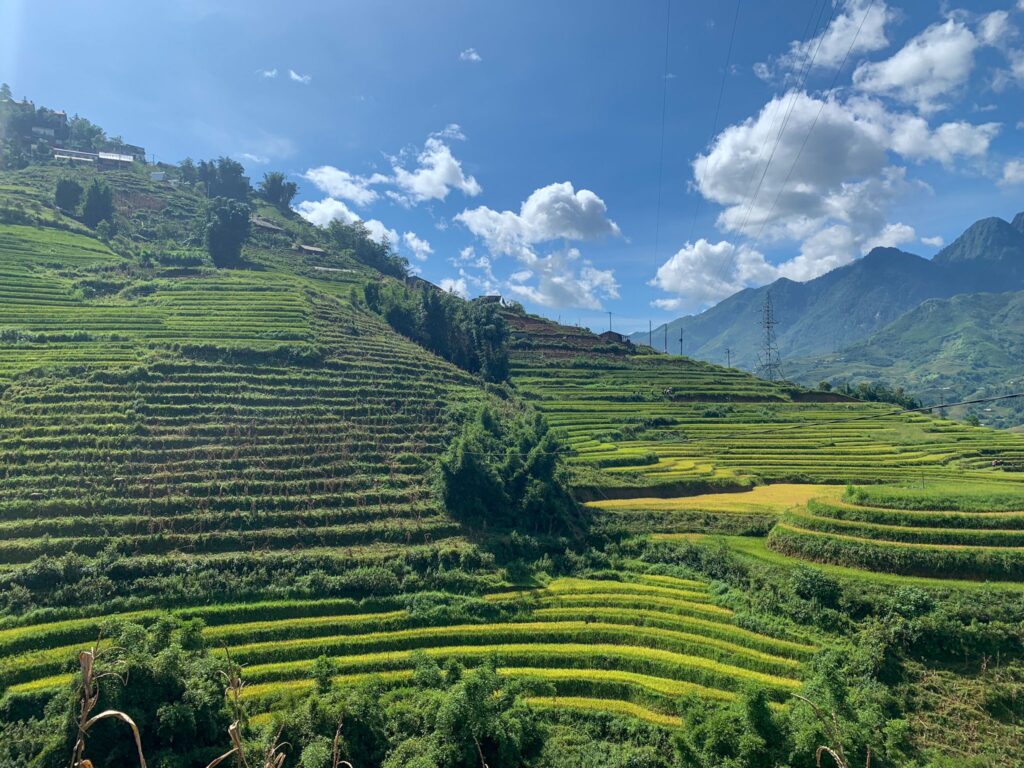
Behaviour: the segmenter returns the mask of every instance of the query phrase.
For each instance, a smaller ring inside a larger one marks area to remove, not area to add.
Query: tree
[[[250,232],[250,209],[246,204],[219,196],[210,202],[205,233],[205,241],[207,249],[215,265],[222,268],[237,266],[241,260],[241,249]]]
[[[540,414],[516,409],[510,405],[495,407],[484,405],[466,422],[461,433],[442,457],[439,467],[440,494],[446,509],[455,517],[471,525],[504,529],[519,528],[534,532],[564,532],[575,527],[579,520],[578,509],[567,490],[558,460],[565,450]]]
[[[198,172],[195,164],[190,157],[187,157],[180,162],[178,168],[182,181],[189,184],[196,183],[199,179]]]
[[[251,190],[248,177],[244,176],[244,168],[239,162],[227,157],[222,157],[214,161],[200,161],[197,166],[197,172],[198,180],[206,185],[208,196],[212,198],[221,197],[239,201],[247,201]]]
[[[55,202],[58,208],[69,213],[74,213],[77,209],[82,197],[83,189],[81,185],[76,181],[72,179],[62,178],[56,183],[55,198]]]
[[[12,92],[9,85],[5,82],[0,85],[0,102],[13,101]]]
[[[113,193],[109,185],[98,179],[94,179],[87,190],[82,215],[83,222],[91,228],[95,228],[101,221],[112,221],[114,212]]]
[[[259,193],[268,202],[280,208],[285,209],[289,207],[292,200],[297,193],[298,189],[296,182],[286,181],[283,173],[275,172],[266,173],[259,187]]]

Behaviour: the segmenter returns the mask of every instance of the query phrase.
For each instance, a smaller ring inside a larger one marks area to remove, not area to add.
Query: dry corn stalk
[[[82,678],[80,699],[78,731],[71,759],[70,768],[92,768],[92,762],[84,757],[87,735],[90,729],[101,720],[112,718],[120,720],[128,725],[131,730],[137,750],[141,768],[147,768],[142,747],[139,729],[132,719],[123,712],[111,709],[92,715],[99,700],[99,681],[105,677],[119,677],[114,671],[96,674],[95,665],[100,652],[98,642],[91,649],[80,653],[80,669]]]

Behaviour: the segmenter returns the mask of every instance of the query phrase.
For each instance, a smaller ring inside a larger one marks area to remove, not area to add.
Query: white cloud
[[[405,169],[395,164],[393,182],[401,189],[403,193],[388,193],[391,198],[400,203],[408,205],[431,200],[444,200],[452,189],[456,189],[471,197],[482,193],[482,188],[473,176],[465,174],[459,161],[454,158],[449,147],[435,135],[426,140],[424,148],[417,157],[418,167],[411,171]]]
[[[402,241],[416,259],[420,261],[426,261],[429,255],[434,252],[429,242],[418,237],[414,232],[406,231],[402,237]]]
[[[247,152],[240,153],[241,158],[255,164],[265,164],[269,162],[269,158],[265,156],[255,154]]]
[[[442,290],[459,296],[464,299],[468,299],[469,293],[466,279],[462,277],[458,278],[445,278],[440,281],[439,286]]]
[[[393,229],[387,227],[377,219],[364,220],[348,208],[344,202],[334,198],[328,197],[318,201],[302,201],[294,208],[302,217],[319,227],[327,227],[333,220],[338,220],[345,224],[350,225],[362,220],[372,239],[379,243],[386,237],[392,245],[397,245],[400,241],[398,233]]]
[[[532,271],[537,278],[537,283],[533,285],[517,282],[508,283],[508,290],[517,297],[551,308],[561,308],[574,307],[590,309],[602,309],[601,299],[617,299],[619,287],[611,270],[599,270],[586,260],[582,260],[577,249],[572,248],[537,258],[532,264]]]
[[[394,229],[386,227],[383,223],[376,219],[370,219],[363,222],[367,229],[371,239],[379,243],[383,243],[385,239],[393,246],[397,246],[400,242],[400,238],[398,232]]]
[[[1011,185],[1024,184],[1024,160],[1020,159],[1014,159],[1005,163],[1000,184],[1005,185]]]
[[[754,236],[765,228],[769,237],[804,238],[821,227],[829,217],[850,221],[869,218],[879,227],[883,222],[874,210],[856,208],[862,197],[850,179],[880,180],[890,163],[886,153],[888,138],[885,127],[861,116],[835,100],[823,102],[802,92],[791,92],[771,100],[757,115],[720,132],[708,154],[698,156],[693,167],[702,196],[725,207],[717,222],[722,229]],[[780,109],[791,110],[788,128],[780,135],[774,117]],[[765,147],[775,147],[769,171],[762,176],[768,156]],[[890,184],[881,183],[876,191],[891,196]],[[750,199],[757,181],[761,180],[759,192],[751,205]]]
[[[853,55],[881,50],[889,45],[885,27],[896,18],[896,14],[883,3],[869,0],[846,0],[843,4],[843,10],[835,15],[823,33],[807,41],[793,41],[788,52],[779,58],[777,63],[782,68],[791,72],[803,70],[813,58],[814,68],[831,69],[839,66],[848,54]],[[756,70],[763,79],[767,79],[771,71],[771,65],[762,63]]]
[[[276,78],[278,71],[275,67],[271,69],[259,69],[255,72],[262,77],[269,79]]]
[[[943,236],[933,236],[929,237],[921,237],[921,243],[928,246],[938,248],[943,246],[945,242]]]
[[[467,137],[458,123],[449,123],[446,127],[439,131],[433,132],[430,136],[442,139],[465,141]]]
[[[289,77],[292,81],[300,83],[305,85],[310,83],[312,79],[312,76],[308,74],[298,74],[295,70],[289,69]]]
[[[618,286],[612,270],[598,270],[573,247],[543,256],[535,251],[535,245],[558,240],[586,241],[620,233],[618,226],[608,217],[605,202],[589,189],[576,190],[569,181],[538,188],[521,204],[519,211],[497,211],[485,206],[463,211],[454,218],[484,241],[492,254],[512,256],[526,268],[516,273],[507,288],[516,296],[549,307],[566,307],[601,308],[601,299],[618,298]],[[536,283],[525,284],[532,278]]]
[[[333,197],[344,199],[357,205],[364,206],[378,199],[378,193],[370,186],[387,182],[389,177],[376,173],[368,177],[356,175],[329,165],[325,165],[307,170],[303,177],[311,182],[322,191]]]
[[[917,237],[915,230],[912,226],[902,223],[887,224],[877,235],[867,239],[861,247],[862,252],[866,253],[877,247],[885,247],[896,248],[902,245],[915,241]]]
[[[318,201],[302,201],[294,208],[302,217],[319,227],[325,227],[332,221],[337,219],[346,224],[352,224],[360,218],[348,208],[345,203],[340,200],[328,197]]]
[[[978,36],[981,42],[987,45],[999,47],[1004,45],[1016,36],[1017,30],[1010,20],[1010,13],[999,9],[984,16],[978,25]]]
[[[670,293],[678,294],[676,298],[656,300],[656,306],[665,309],[683,309],[696,310],[725,298],[746,287],[770,282],[779,276],[778,269],[767,262],[763,254],[746,245],[737,245],[725,240],[713,244],[702,238],[695,243],[687,243],[661,266],[650,284]]]
[[[511,211],[496,211],[485,206],[463,211],[454,218],[466,226],[471,232],[485,241],[492,252],[507,255],[519,255],[531,245],[557,239],[580,240],[593,240],[603,236],[621,234],[617,224],[607,216],[607,208],[603,200],[590,190],[584,189],[575,192],[572,182],[561,182],[537,189],[521,205],[519,213]]]
[[[906,103],[915,105],[922,114],[930,114],[945,107],[943,100],[965,86],[974,66],[974,54],[980,43],[964,22],[951,18],[943,23],[932,25],[906,43],[904,47],[890,58],[879,62],[865,62],[859,65],[853,75],[854,84],[863,91],[892,97]]]
[[[478,63],[482,61],[482,58],[476,49],[471,47],[464,50],[459,54],[459,59],[465,62]]]
[[[892,137],[891,148],[905,157],[916,160],[933,159],[949,166],[957,156],[975,158],[984,157],[987,153],[991,142],[1001,128],[1001,123],[972,124],[965,121],[946,122],[932,131],[923,118],[910,115],[899,115],[892,118],[890,125]]]

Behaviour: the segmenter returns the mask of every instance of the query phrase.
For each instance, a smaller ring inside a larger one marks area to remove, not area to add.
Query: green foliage
[[[881,382],[873,381],[863,381],[854,386],[847,382],[830,384],[827,390],[821,385],[828,385],[828,382],[822,382],[818,387],[824,391],[830,391],[871,402],[880,402],[891,403],[906,409],[916,409],[921,407],[921,402],[916,398],[906,393],[901,386],[891,387]]]
[[[208,654],[203,642],[200,622],[184,622],[164,616],[147,628],[127,622],[110,627],[111,633],[97,663],[97,674],[114,673],[100,680],[100,708],[121,710],[135,721],[142,736],[143,751],[150,765],[188,765],[184,755],[209,753],[212,758],[224,742],[229,719],[224,692],[224,662]],[[44,768],[64,766],[77,734],[79,690],[73,685],[46,708],[45,719],[50,727],[50,740],[33,766]],[[131,765],[137,761],[134,742],[126,736],[123,722],[106,720],[90,729],[87,754],[98,768]]]
[[[216,197],[210,201],[205,232],[205,242],[208,253],[216,266],[223,268],[235,267],[240,264],[242,246],[248,237],[251,225],[250,220],[250,210],[247,204],[225,197]]]
[[[258,188],[259,194],[268,202],[282,209],[287,209],[298,190],[297,184],[287,180],[282,172],[270,172],[265,174]]]
[[[366,284],[364,294],[368,306],[385,318],[394,329],[463,369],[480,375],[487,382],[502,382],[508,377],[508,327],[496,305],[465,301],[455,295],[439,291],[431,287],[411,288],[399,283],[374,281]]]
[[[408,276],[408,261],[395,253],[386,237],[379,243],[371,238],[369,231],[363,222],[359,221],[349,225],[335,219],[327,226],[327,234],[339,250],[348,252],[359,261],[387,275],[402,279]]]
[[[221,157],[214,161],[201,161],[195,166],[196,180],[205,186],[208,198],[214,199],[222,197],[241,202],[247,202],[251,191],[249,179],[244,174],[244,167],[237,161],[227,157]],[[187,174],[187,169],[182,172]]]
[[[375,686],[312,695],[281,720],[281,738],[294,746],[301,766],[327,766],[332,740],[339,734],[340,757],[356,765],[379,765],[385,768],[477,768],[482,764],[512,768],[531,765],[543,746],[544,730],[539,717],[521,701],[518,686],[499,677],[492,666],[487,665],[464,672],[459,668],[452,668],[447,676],[432,661],[422,660],[418,669],[416,687],[390,692]]]
[[[512,528],[549,533],[565,531],[579,521],[576,506],[564,485],[564,478],[559,469],[559,459],[566,451],[539,414],[509,406],[483,406],[470,418],[441,460],[439,468],[440,493],[446,508],[456,517],[478,527],[503,529]]]
[[[81,185],[75,180],[66,178],[61,178],[57,183],[55,191],[55,204],[62,210],[74,214],[77,209],[82,197],[84,191]]]
[[[82,212],[82,220],[89,228],[95,228],[103,221],[112,222],[114,213],[113,191],[109,184],[99,179],[94,179],[87,189]]]

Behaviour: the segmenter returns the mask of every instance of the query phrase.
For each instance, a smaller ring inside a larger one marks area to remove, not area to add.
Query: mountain
[[[949,402],[997,395],[1020,390],[1024,375],[1024,291],[1015,292],[962,294],[946,299],[927,300],[863,341],[848,347],[837,354],[790,361],[787,372],[794,380],[809,383],[824,380],[834,382],[871,380],[904,387],[927,403]],[[996,426],[1017,426],[1024,422],[1024,403],[1010,401],[961,410],[957,415],[975,414],[984,423]]]
[[[782,278],[767,286],[743,290],[698,315],[680,318],[668,324],[669,351],[677,352],[680,327],[683,333],[683,350],[687,355],[716,362],[725,361],[728,347],[733,365],[750,369],[756,365],[763,332],[759,323],[765,296],[770,293],[777,322],[776,334],[781,355],[785,358],[830,352],[867,336],[927,298],[952,295],[958,290],[943,271],[936,270],[928,259],[893,248],[875,248],[863,258],[804,283]],[[653,335],[655,348],[660,348],[666,327],[661,325]],[[648,343],[646,332],[630,336],[635,343]]]
[[[1019,214],[1012,224],[996,217],[987,218],[974,223],[958,238],[935,256],[932,263],[944,269],[961,287],[961,292],[974,291],[1003,291],[1010,287],[1015,287],[1024,282],[1024,214]]]
[[[1024,289],[1024,212],[1009,222],[996,217],[979,220],[931,260],[893,248],[875,248],[863,258],[802,284],[784,278],[766,286],[741,291],[698,315],[679,318],[657,328],[652,335],[655,348],[661,349],[667,334],[669,352],[678,352],[681,329],[684,354],[718,363],[730,359],[733,365],[751,369],[756,367],[763,336],[760,319],[766,296],[770,293],[774,309],[778,347],[786,370],[787,360],[830,354],[863,340],[928,299],[952,297],[956,294]],[[636,343],[648,344],[648,333],[638,332],[629,337]]]

